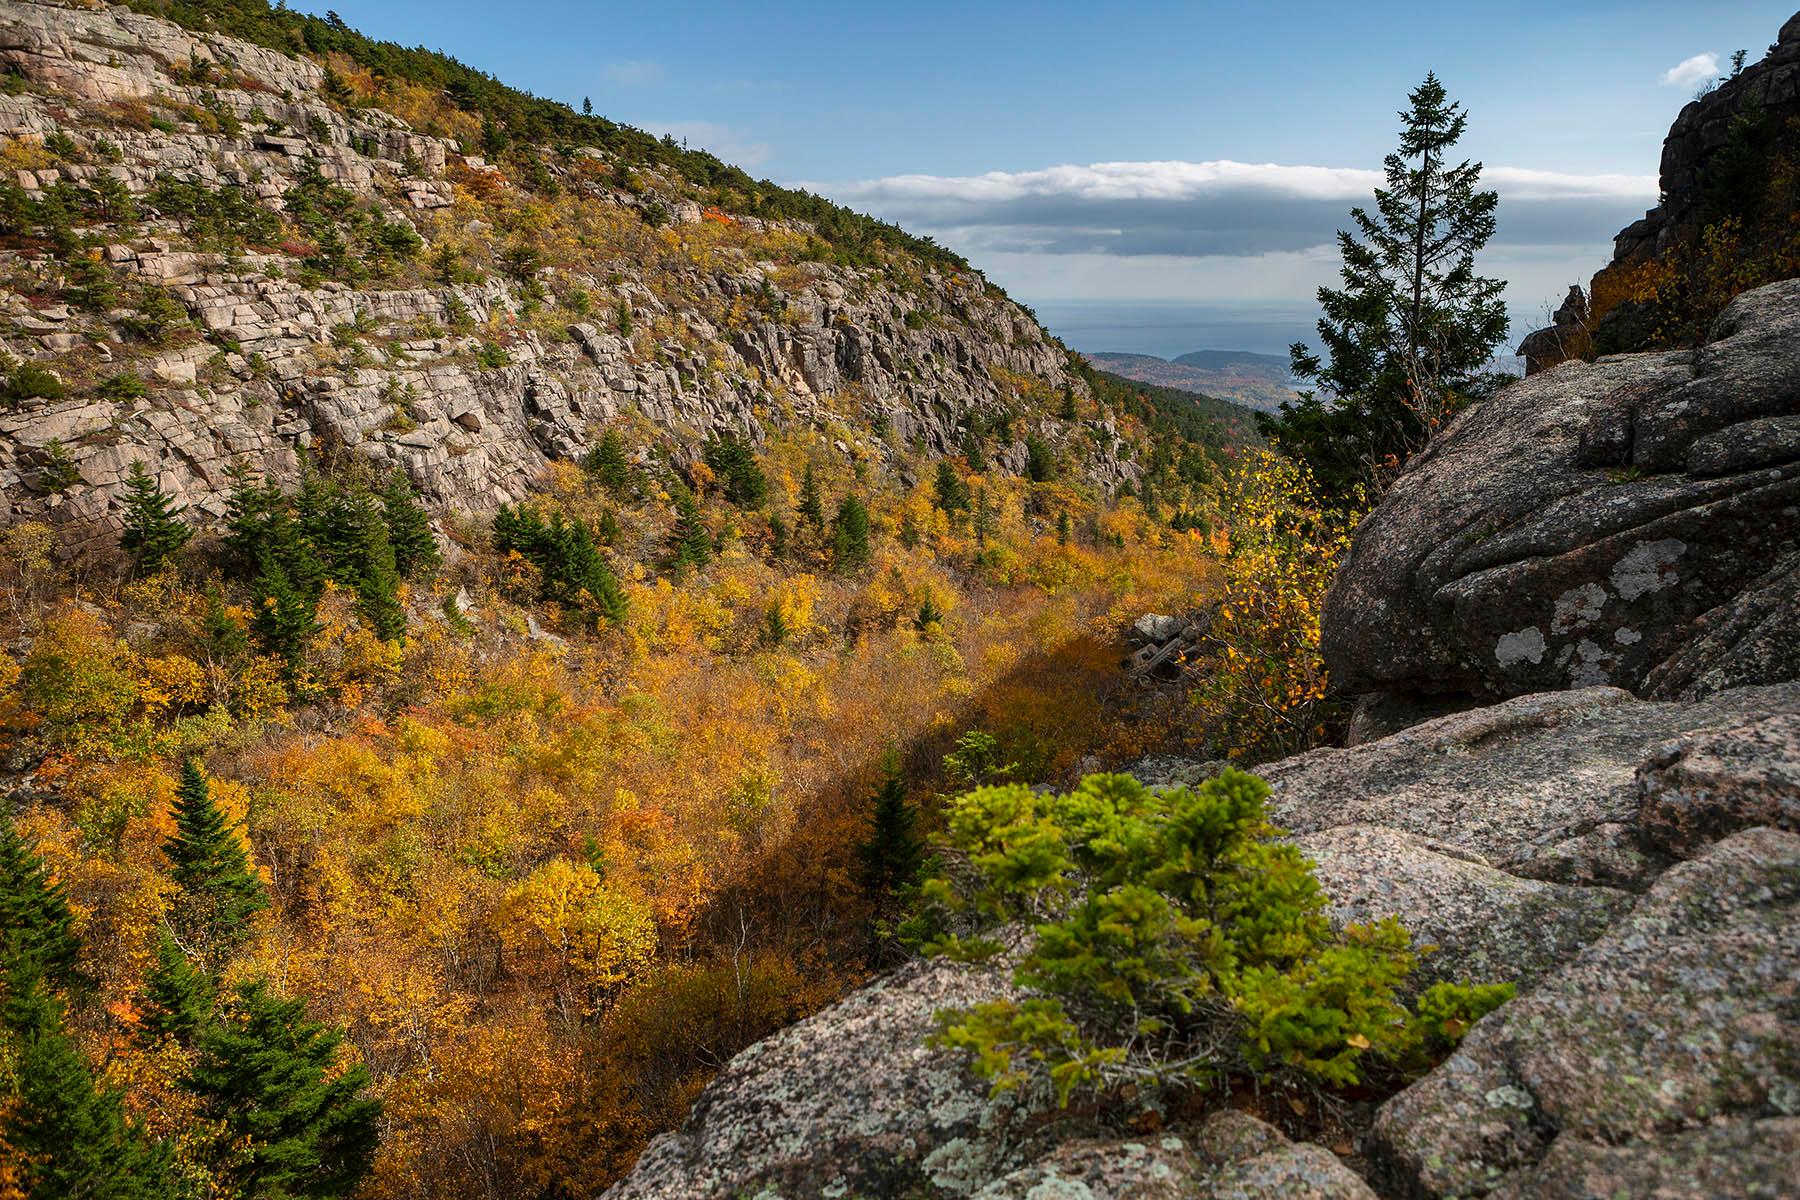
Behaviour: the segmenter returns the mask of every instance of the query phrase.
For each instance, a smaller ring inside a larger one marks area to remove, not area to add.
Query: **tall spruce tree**
[[[1477,275],[1474,258],[1494,233],[1497,193],[1478,189],[1482,164],[1448,159],[1466,128],[1466,115],[1432,74],[1410,94],[1397,151],[1385,159],[1386,186],[1376,189],[1374,213],[1359,206],[1350,213],[1356,230],[1339,232],[1342,287],[1319,289],[1319,331],[1326,358],[1297,342],[1291,349],[1293,373],[1317,386],[1272,418],[1259,416],[1259,426],[1285,453],[1306,463],[1328,496],[1343,502],[1362,484],[1384,487],[1409,456],[1424,446],[1448,417],[1495,386],[1487,364],[1508,330],[1501,280]]]
[[[692,491],[678,483],[671,489],[676,518],[669,535],[669,546],[672,565],[677,572],[706,565],[712,554],[710,537],[703,523],[697,499]]]
[[[916,814],[906,798],[905,781],[897,755],[890,753],[883,764],[883,779],[871,805],[867,838],[856,846],[860,883],[878,912],[886,911],[898,895],[916,882],[924,860],[925,846],[916,829]],[[921,611],[921,622],[926,622],[931,601],[928,595]]]
[[[158,941],[156,961],[146,975],[140,1028],[148,1041],[170,1038],[184,1045],[191,1045],[211,1015],[215,994],[214,980],[183,951],[170,934],[164,930]]]
[[[317,593],[310,594],[291,579],[279,556],[270,554],[264,556],[258,573],[251,582],[252,611],[251,628],[263,650],[283,660],[290,682],[299,679],[305,668],[305,651],[322,626],[317,619]]]
[[[0,1085],[0,1146],[15,1174],[11,1182],[27,1200],[158,1200],[175,1195],[164,1150],[148,1141],[125,1113],[121,1091],[100,1085],[63,1021],[63,1006],[32,961],[13,962],[0,981],[0,1061],[7,1063],[9,1079]]]
[[[87,983],[78,966],[79,941],[75,932],[74,918],[58,881],[52,879],[41,857],[27,844],[10,817],[0,813],[0,970],[27,964],[53,989],[67,991],[78,989]]]
[[[149,474],[141,460],[133,460],[126,483],[126,517],[120,545],[132,555],[136,569],[143,574],[153,573],[170,561],[191,538],[192,530],[179,519],[182,507],[174,505],[169,497]]]
[[[856,495],[847,495],[841,500],[832,524],[831,545],[833,564],[840,571],[855,571],[867,565],[871,556],[869,511]]]
[[[179,888],[168,918],[171,929],[210,968],[215,968],[248,936],[251,917],[268,906],[268,896],[238,836],[212,797],[210,786],[196,759],[185,760],[173,812],[176,831],[164,844],[170,876]]]
[[[442,556],[432,531],[430,521],[412,485],[400,471],[393,471],[385,478],[379,491],[379,495],[394,561],[394,568],[402,578],[413,579],[430,574],[441,564]]]
[[[621,436],[614,430],[609,429],[602,436],[600,442],[583,458],[583,468],[614,496],[624,496],[632,490],[632,472]]]
[[[809,463],[805,469],[797,507],[798,515],[804,523],[812,526],[815,531],[822,531],[825,524],[825,516],[823,502],[814,467]]]
[[[968,509],[970,504],[970,490],[949,460],[940,458],[934,480],[934,496],[937,506],[948,515],[953,516]]]
[[[198,1031],[194,1064],[184,1082],[202,1098],[202,1110],[223,1126],[214,1172],[229,1181],[229,1194],[273,1198],[330,1198],[348,1195],[369,1171],[377,1143],[380,1102],[366,1094],[370,1075],[362,1064],[339,1070],[336,1059],[343,1032],[307,1018],[304,1000],[280,998],[259,980],[236,987],[226,1010]]]

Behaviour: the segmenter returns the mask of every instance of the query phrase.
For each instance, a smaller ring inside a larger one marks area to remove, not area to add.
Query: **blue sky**
[[[509,82],[659,132],[673,132],[761,175],[807,186],[940,237],[1022,298],[1047,309],[1134,302],[1304,310],[1313,288],[1333,274],[1329,239],[1390,148],[1406,91],[1434,69],[1472,116],[1464,147],[1502,191],[1501,229],[1485,266],[1510,280],[1514,310],[1533,315],[1606,259],[1611,234],[1653,202],[1660,142],[1678,108],[1735,48],[1760,58],[1794,1],[1516,2],[1502,9],[1453,3],[1119,4],[576,3],[565,0],[501,6],[462,0],[333,0],[344,19],[371,35],[444,50]]]

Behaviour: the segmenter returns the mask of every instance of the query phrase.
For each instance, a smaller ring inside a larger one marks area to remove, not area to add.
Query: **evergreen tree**
[[[305,652],[312,639],[322,628],[317,619],[317,597],[308,595],[292,581],[278,557],[272,554],[265,557],[260,571],[251,583],[252,605],[251,628],[263,650],[282,659],[286,665],[290,680],[297,679],[304,669]]]
[[[616,625],[626,619],[627,597],[583,522],[567,520],[560,512],[553,512],[547,520],[533,510],[502,505],[495,517],[493,527],[496,548],[503,553],[517,552],[536,567],[541,577],[539,597],[591,613]]]
[[[44,862],[25,841],[10,817],[0,812],[0,970],[23,965],[42,977],[51,989],[69,991],[87,983],[78,968],[79,946],[72,914],[59,882],[51,878]]]
[[[1071,532],[1071,519],[1068,512],[1064,511],[1059,512],[1057,522],[1057,540],[1060,545],[1067,545]]]
[[[214,1001],[214,984],[212,978],[191,960],[168,932],[164,931],[159,938],[156,963],[147,974],[143,995],[142,1028],[149,1039],[170,1038],[189,1046],[210,1018]]]
[[[813,466],[809,462],[804,474],[797,510],[802,521],[817,530],[823,530],[825,523],[823,502]]]
[[[769,516],[770,544],[771,558],[778,559],[784,558],[788,550],[789,534],[787,523],[779,513],[772,512]]]
[[[969,508],[970,500],[969,489],[949,460],[941,459],[938,464],[934,481],[934,492],[937,506],[948,515],[952,516]]]
[[[669,536],[672,565],[677,571],[704,566],[710,560],[712,547],[709,536],[703,523],[697,499],[691,490],[678,484],[672,489],[676,518]]]
[[[924,860],[925,843],[916,830],[916,814],[906,798],[905,783],[897,755],[890,753],[886,758],[881,786],[873,798],[867,838],[856,846],[860,882],[878,911],[887,908],[898,895],[915,883]]]
[[[352,587],[358,597],[358,613],[366,627],[384,641],[404,640],[406,628],[405,610],[399,599],[400,574],[389,534],[384,505],[365,487],[356,483],[342,490],[329,506],[327,519],[334,560],[333,578]]]
[[[0,1092],[0,1145],[10,1157],[19,1194],[29,1200],[156,1200],[174,1196],[165,1153],[145,1140],[140,1129],[126,1117],[121,1092],[100,1086],[63,1021],[63,1008],[32,963],[12,963],[0,985],[5,997],[0,1006],[0,1058],[9,1068],[11,1095]]]
[[[1481,163],[1449,164],[1447,155],[1465,131],[1466,115],[1432,74],[1410,94],[1398,150],[1385,159],[1386,186],[1376,189],[1374,213],[1358,206],[1351,214],[1356,232],[1339,232],[1343,287],[1318,290],[1323,315],[1318,324],[1326,359],[1297,342],[1291,349],[1294,374],[1318,385],[1275,417],[1259,417],[1259,426],[1286,453],[1306,463],[1326,494],[1345,501],[1359,484],[1383,484],[1454,412],[1495,384],[1487,365],[1508,328],[1502,280],[1476,275],[1474,258],[1494,233],[1497,193],[1478,190]]]
[[[224,597],[216,583],[208,586],[201,622],[201,638],[208,660],[215,663],[234,661],[248,649],[248,639],[244,628],[228,611]]]
[[[180,890],[169,912],[170,925],[177,938],[191,945],[209,966],[217,966],[248,934],[251,917],[268,906],[267,890],[253,869],[238,836],[212,798],[211,790],[196,759],[185,760],[173,813],[176,831],[165,843],[164,850],[170,864],[169,875]]]
[[[432,530],[429,518],[419,501],[417,493],[401,471],[393,471],[384,481],[379,494],[395,569],[402,578],[412,579],[427,575],[441,565],[442,557]]]
[[[740,507],[752,507],[760,504],[767,494],[766,478],[755,460],[754,453],[749,444],[734,435],[727,434],[709,441],[704,450],[705,462],[722,479],[724,493],[728,501]]]
[[[601,485],[616,496],[622,496],[631,491],[632,475],[622,439],[616,431],[608,429],[603,435],[600,441],[583,459],[583,468]]]
[[[1078,417],[1075,394],[1072,386],[1065,385],[1062,395],[1062,401],[1059,413],[1060,419],[1069,422],[1075,421]]]
[[[972,530],[978,547],[985,547],[987,539],[993,532],[993,514],[989,501],[988,491],[984,485],[974,489],[972,521]]]
[[[214,1172],[230,1182],[229,1194],[268,1198],[337,1197],[348,1195],[369,1171],[377,1142],[380,1102],[365,1094],[370,1077],[361,1064],[338,1071],[335,1060],[342,1032],[307,1018],[303,1000],[279,998],[259,981],[238,986],[229,1010],[202,1028],[196,1040],[196,1059],[185,1083],[202,1098],[203,1112],[222,1123],[221,1151]]]
[[[1047,443],[1034,436],[1026,438],[1027,459],[1026,464],[1026,475],[1033,482],[1047,482],[1056,476],[1058,464],[1055,452]]]
[[[840,503],[832,525],[831,549],[834,566],[841,571],[854,571],[867,565],[871,557],[869,512],[861,500],[853,495],[846,495]]]
[[[971,423],[965,431],[962,447],[964,457],[971,472],[979,474],[985,472],[987,467],[985,440],[982,434],[975,424]]]
[[[172,504],[171,499],[150,476],[141,460],[133,460],[127,480],[126,517],[120,545],[133,556],[137,570],[146,574],[156,571],[168,562],[190,539],[193,531],[178,518],[183,508]]]

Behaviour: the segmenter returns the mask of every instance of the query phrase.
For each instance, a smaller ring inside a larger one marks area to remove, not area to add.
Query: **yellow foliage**
[[[557,972],[573,972],[595,988],[616,987],[646,967],[656,947],[655,918],[643,902],[605,884],[591,867],[558,857],[545,863],[508,891],[499,914],[499,932],[505,949],[527,964],[552,966]]]

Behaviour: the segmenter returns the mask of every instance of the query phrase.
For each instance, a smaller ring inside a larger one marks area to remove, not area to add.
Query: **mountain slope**
[[[222,515],[226,472],[234,464],[290,478],[307,446],[345,447],[377,468],[401,468],[435,509],[481,512],[523,496],[550,462],[581,457],[608,425],[626,430],[636,450],[685,468],[709,433],[816,429],[860,462],[893,468],[907,452],[949,453],[975,428],[1004,430],[993,455],[1004,468],[1023,470],[1029,437],[1067,452],[1081,479],[1106,490],[1133,479],[1121,430],[1105,411],[1063,421],[1061,395],[1085,390],[1061,345],[951,253],[823,201],[756,182],[711,158],[516,92],[443,57],[368,41],[336,24],[253,3],[137,4],[265,42],[188,29],[138,12],[11,0],[0,5],[0,58],[11,82],[0,108],[6,183],[0,254],[14,286],[0,304],[0,334],[9,353],[58,377],[23,376],[0,427],[6,517],[42,517],[104,541],[130,462],[143,458],[166,489],[199,514]]]

